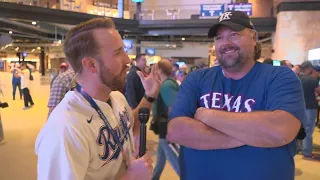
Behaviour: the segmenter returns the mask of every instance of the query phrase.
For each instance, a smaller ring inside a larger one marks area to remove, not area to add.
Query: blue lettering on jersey
[[[106,165],[112,161],[118,159],[121,152],[121,149],[117,144],[114,137],[112,135],[111,131],[115,132],[120,139],[121,144],[124,145],[125,140],[128,140],[131,126],[128,112],[126,109],[121,113],[119,113],[120,121],[120,125],[112,129],[110,129],[106,126],[104,125],[100,127],[98,136],[97,141],[96,141],[99,146],[103,146],[103,153],[99,155],[100,159],[105,162],[102,166],[102,167]]]

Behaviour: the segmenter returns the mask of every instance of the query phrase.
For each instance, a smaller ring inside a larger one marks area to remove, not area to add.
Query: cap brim
[[[236,23],[229,21],[224,22],[218,23],[214,25],[209,29],[208,36],[210,38],[215,37],[218,29],[220,29],[218,28],[222,26],[226,26],[228,27],[234,31],[240,31],[246,28],[246,27]]]

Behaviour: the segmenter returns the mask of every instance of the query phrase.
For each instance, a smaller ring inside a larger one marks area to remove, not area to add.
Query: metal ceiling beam
[[[45,34],[51,33],[51,31],[46,30],[36,27],[32,25],[30,25],[23,23],[14,21],[4,18],[0,18],[0,22],[4,23],[5,24],[12,25],[10,26],[18,27],[31,30],[34,31]]]
[[[39,7],[35,6],[31,6],[19,4],[3,2],[0,2],[0,17],[11,18],[15,18],[36,21],[40,21],[54,23],[73,25],[76,25],[82,22],[98,17],[103,17],[100,16],[84,13],[68,11]],[[122,31],[126,30],[132,31],[141,30],[137,27],[138,25],[138,21],[125,19],[115,18],[110,17],[114,22],[117,28]]]
[[[54,39],[41,36],[31,35],[17,34],[9,34],[10,36],[15,37],[29,38],[33,39],[37,39],[52,40],[53,42]],[[1,33],[0,31],[0,34],[4,34],[8,35],[8,33]]]

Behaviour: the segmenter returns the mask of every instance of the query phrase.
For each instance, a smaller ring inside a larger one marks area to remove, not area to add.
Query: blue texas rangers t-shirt
[[[304,117],[304,103],[301,84],[298,78],[291,69],[284,67],[275,67],[271,65],[263,64],[257,62],[245,77],[239,80],[228,79],[223,75],[222,68],[219,66],[194,72],[188,75],[186,79],[182,84],[171,111],[170,119],[177,117],[185,116],[193,118],[198,107],[202,107],[218,109],[233,112],[241,112],[264,111],[283,110],[289,112],[301,121]],[[292,149],[294,145],[292,142],[287,145],[281,147],[271,148],[260,148],[249,146],[244,146],[236,148],[220,150],[198,150],[185,147],[181,147],[180,157],[181,177],[182,180],[233,180],[237,179],[242,180],[293,180],[295,168]]]

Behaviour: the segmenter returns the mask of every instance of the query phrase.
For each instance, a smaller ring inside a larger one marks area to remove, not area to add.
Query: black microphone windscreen
[[[140,108],[138,113],[140,122],[143,123],[147,124],[146,123],[148,122],[150,114],[150,110],[148,108],[142,107],[144,108]]]
[[[139,109],[139,114],[150,114],[150,112],[148,108],[143,107]]]

